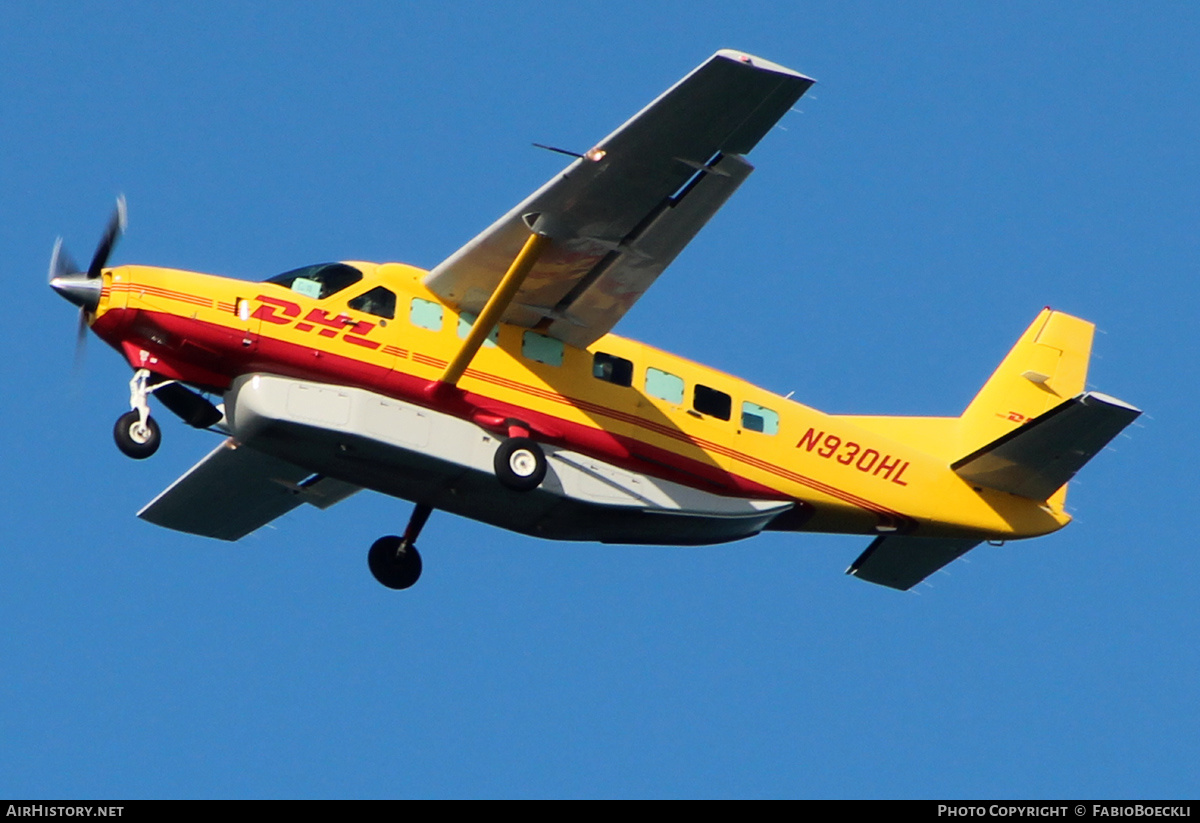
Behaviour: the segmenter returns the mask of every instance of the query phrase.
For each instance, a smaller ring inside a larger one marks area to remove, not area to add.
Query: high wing
[[[227,439],[138,513],[139,517],[157,525],[188,533],[230,541],[235,541],[306,502],[324,510],[358,491],[360,487],[327,477],[313,476],[312,472]]]
[[[575,346],[585,346],[607,333],[749,174],[753,167],[743,158],[815,81],[784,67],[744,53],[722,49],[580,158],[436,267],[425,277],[425,285],[450,305],[478,315],[532,231],[551,239],[502,316],[504,322],[530,327],[540,326],[547,334]]]

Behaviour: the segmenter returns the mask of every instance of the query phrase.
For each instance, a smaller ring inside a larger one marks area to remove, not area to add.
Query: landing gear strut
[[[432,506],[418,504],[413,511],[403,537],[393,536],[382,537],[373,544],[368,553],[368,564],[372,573],[381,584],[395,590],[407,589],[416,583],[422,571],[422,560],[414,544],[432,511]]]
[[[132,410],[122,415],[117,421],[114,427],[114,439],[119,449],[128,456],[134,459],[145,459],[154,454],[161,444],[161,432],[157,423],[149,415],[148,396],[154,391],[175,381],[170,381],[149,385],[151,373],[148,369],[138,369],[130,382],[130,403]]]

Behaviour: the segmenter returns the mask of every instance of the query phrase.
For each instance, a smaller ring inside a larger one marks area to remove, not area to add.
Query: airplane
[[[107,264],[127,221],[122,197],[86,270],[75,265],[59,239],[53,251],[48,284],[80,309],[80,335],[89,328],[131,365],[130,410],[118,418],[113,437],[124,454],[142,460],[158,450],[162,433],[149,408],[151,396],[191,426],[224,433],[225,440],[138,513],[147,522],[196,535],[235,541],[304,503],[326,509],[364,488],[414,502],[404,534],[381,537],[368,549],[368,568],[383,586],[405,590],[422,574],[417,539],[435,508],[546,539],[635,544],[696,545],[738,540],[766,531],[850,533],[874,538],[846,573],[905,591],[980,544],[1045,535],[1071,522],[1064,508],[1068,480],[1141,412],[1124,401],[1084,388],[1094,326],[1063,312],[1043,309],[959,417],[829,415],[696,362],[610,333],[613,327],[753,170],[745,156],[814,83],[811,78],[748,53],[721,49],[590,150],[576,154],[565,169],[428,272],[405,263],[334,262],[305,266],[256,282],[160,267]]]

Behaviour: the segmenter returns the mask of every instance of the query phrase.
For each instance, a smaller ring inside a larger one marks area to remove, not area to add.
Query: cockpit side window
[[[358,269],[342,263],[326,263],[312,265],[289,271],[270,278],[265,281],[284,286],[304,296],[316,299],[324,299],[360,281],[364,275]]]
[[[382,286],[378,286],[348,301],[348,307],[352,309],[384,318],[391,319],[395,318],[396,294]]]

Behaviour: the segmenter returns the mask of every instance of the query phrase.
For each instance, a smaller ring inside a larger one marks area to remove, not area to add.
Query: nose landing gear
[[[130,403],[132,410],[119,417],[114,427],[114,439],[118,448],[129,457],[136,459],[145,459],[154,454],[161,444],[161,431],[156,421],[151,418],[148,403],[148,396],[156,390],[176,381],[165,381],[150,386],[151,371],[138,368],[130,382]]]

